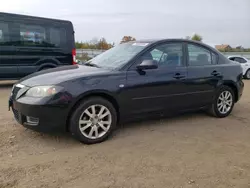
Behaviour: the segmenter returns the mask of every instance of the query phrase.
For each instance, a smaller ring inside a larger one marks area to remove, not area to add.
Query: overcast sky
[[[75,29],[76,40],[81,40],[83,41],[90,40],[94,37],[104,37],[109,41],[119,42],[124,35],[131,35],[138,39],[153,38],[178,38],[197,33],[203,36],[204,42],[212,45],[219,44],[242,45],[250,48],[250,0],[149,0],[65,0],[1,0],[0,7],[0,12],[6,12],[26,14],[30,15],[47,17],[64,19],[72,21]]]

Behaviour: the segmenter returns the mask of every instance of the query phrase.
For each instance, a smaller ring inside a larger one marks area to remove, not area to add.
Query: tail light
[[[76,49],[73,49],[72,52],[73,62],[72,63],[73,65],[77,64],[76,59]]]

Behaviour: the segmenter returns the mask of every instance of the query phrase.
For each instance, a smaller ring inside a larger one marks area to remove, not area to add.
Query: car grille
[[[13,109],[13,113],[16,120],[19,121],[19,112],[15,109],[13,107],[12,111]]]

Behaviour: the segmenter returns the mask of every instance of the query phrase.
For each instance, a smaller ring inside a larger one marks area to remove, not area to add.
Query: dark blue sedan
[[[167,40],[141,41],[136,41],[120,44],[81,65],[74,65],[47,70],[32,74],[22,79],[13,86],[9,104],[17,121],[24,126],[39,131],[58,129],[59,128],[71,132],[74,137],[83,143],[90,144],[101,142],[108,138],[119,121],[152,116],[199,109],[204,109],[214,116],[221,118],[228,116],[233,109],[234,105],[241,97],[244,85],[242,81],[242,69],[239,64],[229,60],[215,49],[203,43],[179,39],[165,39]]]

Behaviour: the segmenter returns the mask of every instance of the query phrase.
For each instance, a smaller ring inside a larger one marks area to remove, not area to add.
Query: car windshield
[[[132,42],[128,42],[130,43],[126,43],[120,44],[108,50],[92,59],[85,63],[87,65],[98,67],[113,69],[116,69],[122,66],[128,62],[130,60],[138,53],[144,49],[148,44],[149,43],[142,43]]]

